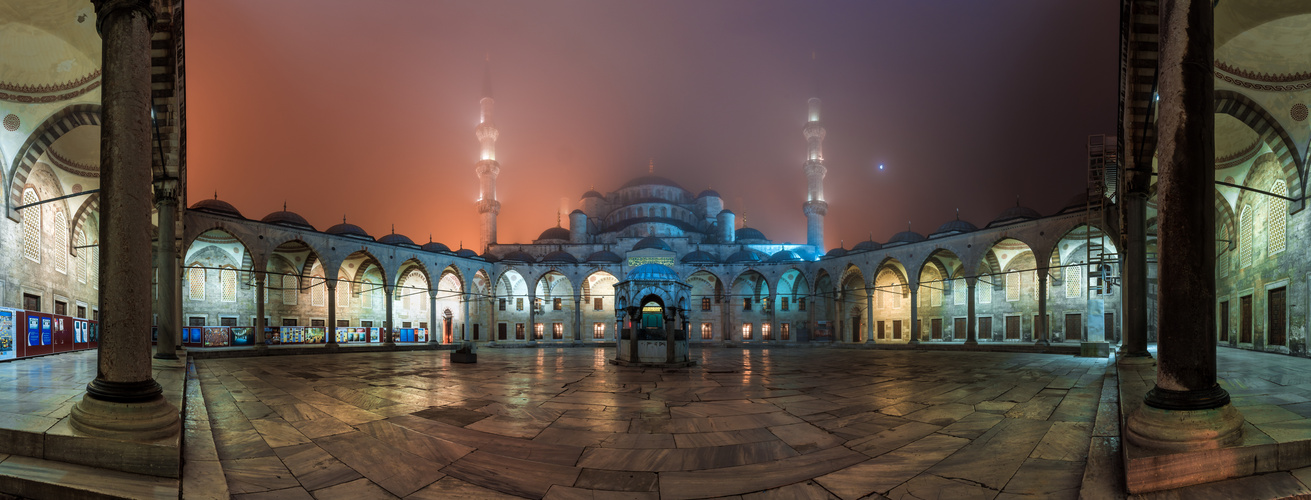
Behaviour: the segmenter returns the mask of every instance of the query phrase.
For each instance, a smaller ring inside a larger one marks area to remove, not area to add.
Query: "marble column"
[[[630,325],[629,330],[629,360],[632,362],[639,362],[638,349],[638,331],[640,327],[641,319],[641,307],[635,306],[629,306],[626,310],[629,316]]]
[[[676,354],[675,346],[676,328],[676,322],[678,318],[678,312],[676,307],[672,306],[666,306],[663,311],[666,349],[666,363],[674,363]]]
[[[327,321],[326,325],[327,329],[326,335],[327,341],[326,346],[330,348],[335,348],[339,346],[336,334],[336,298],[337,294],[336,291],[338,284],[337,279],[327,279],[325,282],[327,293]]]
[[[1147,196],[1146,186],[1137,189],[1136,184],[1127,180],[1126,184],[1129,188],[1122,199],[1127,237],[1125,244],[1122,296],[1123,318],[1123,343],[1120,354],[1121,360],[1132,359],[1147,359],[1151,357],[1147,344],[1147,278],[1146,241],[1146,215],[1145,208]]]
[[[1160,284],[1157,371],[1154,388],[1147,393],[1142,404],[1127,419],[1126,437],[1135,445],[1160,450],[1194,450],[1221,447],[1241,440],[1243,417],[1230,403],[1229,394],[1216,383],[1214,172],[1213,48],[1214,30],[1212,0],[1164,0],[1160,8],[1160,31],[1158,139],[1158,263]]]
[[[874,293],[882,293],[878,288],[866,288],[866,305],[864,317],[865,321],[865,338],[864,343],[876,343],[875,338],[875,322],[873,313]],[[854,322],[859,318],[853,318]]]
[[[430,290],[429,317],[429,344],[435,344],[444,342],[445,326],[443,323],[439,329],[437,309],[437,290]],[[455,341],[455,335],[452,331],[452,340]]]
[[[918,284],[914,284],[910,286],[910,336],[909,345],[918,345],[920,342],[919,338],[920,334],[918,320]]]
[[[254,342],[256,348],[266,348],[265,329],[267,327],[265,315],[266,284],[267,274],[263,271],[255,271],[254,276],[256,283],[256,314]],[[255,268],[261,268],[265,265],[261,263],[255,263]]]
[[[537,308],[535,291],[531,289],[527,297],[529,315],[528,316],[528,323],[526,327],[525,338],[524,340],[528,342],[536,342],[536,318]]]
[[[384,285],[385,301],[385,318],[383,324],[383,331],[382,333],[384,345],[389,346],[395,346],[394,337],[394,327],[393,323],[394,305],[394,298],[395,286]]]
[[[463,314],[462,317],[462,327],[461,336],[463,341],[470,341],[472,333],[471,331],[473,327],[471,325],[473,320],[470,314],[470,297],[462,292],[461,298]]]
[[[965,343],[967,345],[978,345],[977,339],[976,292],[977,277],[966,277],[967,291],[968,300],[967,303],[967,337]]]
[[[177,359],[176,350],[179,340],[180,321],[174,308],[178,268],[176,242],[176,223],[175,218],[178,202],[178,192],[179,184],[177,179],[159,179],[154,184],[154,202],[158,212],[159,233],[156,254],[158,274],[157,284],[158,296],[154,305],[154,310],[159,319],[158,334],[155,357],[159,359]]]
[[[153,440],[177,436],[180,429],[178,409],[165,399],[160,385],[153,379],[151,353],[151,192],[150,71],[151,27],[156,16],[149,0],[102,0],[94,2],[102,45],[101,209],[100,280],[101,335],[97,355],[97,377],[87,385],[87,392],[70,410],[70,423],[73,428],[91,435],[130,440]]]
[[[582,307],[581,287],[575,287],[574,300],[574,313],[573,342],[577,343],[581,342],[582,336]]]
[[[1036,321],[1034,327],[1035,345],[1045,346],[1050,345],[1050,341],[1047,322],[1047,296],[1049,273],[1049,268],[1045,267],[1036,268],[1038,289],[1038,321]]]

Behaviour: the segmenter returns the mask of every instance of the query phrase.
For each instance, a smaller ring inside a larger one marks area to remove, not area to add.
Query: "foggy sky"
[[[378,238],[394,229],[422,244],[432,237],[451,246],[477,247],[476,125],[484,57],[490,53],[499,132],[499,242],[528,243],[554,224],[562,196],[574,204],[586,189],[610,192],[649,167],[694,193],[713,186],[733,211],[776,242],[805,243],[804,125],[808,97],[823,99],[827,201],[826,246],[847,246],[869,238],[882,242],[908,226],[925,235],[956,215],[981,227],[1016,201],[1049,215],[1084,188],[1087,135],[1115,133],[1118,13],[1114,2],[1030,0],[778,1],[461,1],[227,0],[187,4],[188,202],[218,195],[255,220],[286,205],[322,230],[346,218]]]

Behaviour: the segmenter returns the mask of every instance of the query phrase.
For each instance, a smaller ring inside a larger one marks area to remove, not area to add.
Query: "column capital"
[[[153,200],[156,205],[166,204],[175,205],[179,202],[180,194],[180,183],[178,179],[174,178],[163,178],[152,181],[153,189]]]
[[[98,32],[103,32],[103,24],[110,14],[120,11],[133,11],[138,12],[146,17],[148,26],[153,27],[156,19],[156,13],[151,0],[92,0],[96,12],[97,18],[96,24]]]

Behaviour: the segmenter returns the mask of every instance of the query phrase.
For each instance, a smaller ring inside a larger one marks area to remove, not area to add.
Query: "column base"
[[[325,343],[325,349],[330,351],[334,351],[339,350],[340,346],[340,344],[336,342]]]
[[[979,344],[977,340],[966,340],[963,345],[972,346],[976,346]]]
[[[1034,345],[1037,346],[1050,346],[1051,344],[1048,340],[1044,339],[1040,339],[1036,341],[1035,341]]]
[[[909,341],[908,340],[908,345],[914,346],[916,345],[920,345],[921,342],[917,339],[913,339]]]
[[[153,359],[175,360],[179,358],[175,353],[168,353],[158,352],[153,355]]]
[[[1185,452],[1221,448],[1238,443],[1242,438],[1242,427],[1245,421],[1241,413],[1229,403],[1218,408],[1201,410],[1170,410],[1157,408],[1143,404],[1126,418],[1125,436],[1132,444],[1149,449],[1173,452]]]
[[[153,399],[137,402],[115,402],[98,399],[88,393],[71,409],[69,423],[73,429],[93,436],[132,441],[153,441],[178,435],[180,429],[179,410],[158,393]]]

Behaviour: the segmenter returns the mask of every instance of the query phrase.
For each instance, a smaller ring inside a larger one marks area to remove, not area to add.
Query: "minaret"
[[[803,209],[807,219],[807,244],[814,247],[820,252],[824,252],[823,221],[828,206],[823,194],[823,180],[826,174],[826,168],[823,162],[822,145],[826,132],[820,121],[820,111],[821,101],[817,97],[808,100],[808,121],[802,129],[808,144],[807,159],[803,167],[808,181],[808,194]]]
[[[490,57],[485,62],[482,86],[481,111],[480,123],[475,129],[475,134],[480,143],[480,158],[476,165],[475,169],[480,182],[480,197],[477,203],[477,210],[481,216],[480,225],[480,252],[487,252],[490,246],[497,243],[496,219],[501,204],[497,201],[495,183],[501,167],[495,158],[495,144],[498,134],[493,117],[494,104],[490,75]]]

